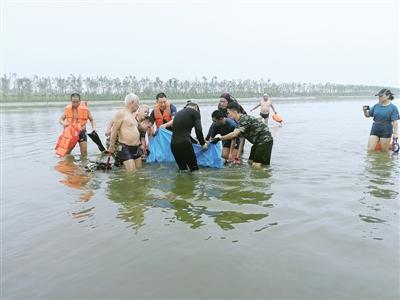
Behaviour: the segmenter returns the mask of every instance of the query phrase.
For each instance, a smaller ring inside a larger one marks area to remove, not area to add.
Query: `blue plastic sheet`
[[[171,150],[170,143],[171,145],[172,132],[162,128],[158,130],[158,132],[149,142],[149,147],[150,153],[147,159],[147,163],[162,162],[175,162],[175,160]],[[193,148],[197,159],[198,165],[207,167],[218,168],[223,168],[223,160],[221,157],[221,141],[216,144],[209,144],[206,151],[202,150],[201,146],[197,144],[193,144]]]

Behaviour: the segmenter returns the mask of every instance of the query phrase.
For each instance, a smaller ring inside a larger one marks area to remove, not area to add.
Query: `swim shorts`
[[[131,146],[124,144],[121,143],[122,149],[121,147],[120,157],[121,161],[131,160],[131,159],[135,160],[141,157],[143,153],[143,152],[140,146],[142,145]]]
[[[86,131],[85,129],[81,131],[80,130],[79,137],[79,143],[83,142],[87,142],[87,138]]]

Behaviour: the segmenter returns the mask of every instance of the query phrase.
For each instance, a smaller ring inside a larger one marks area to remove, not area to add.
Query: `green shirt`
[[[238,128],[242,136],[244,136],[247,140],[253,144],[258,144],[268,142],[273,140],[272,136],[267,125],[262,122],[255,117],[247,115],[241,115],[240,119],[238,123]]]

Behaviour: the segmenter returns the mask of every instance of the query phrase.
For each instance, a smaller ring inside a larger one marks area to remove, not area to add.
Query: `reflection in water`
[[[55,167],[56,170],[65,175],[66,175],[65,179],[58,181],[69,187],[76,189],[83,190],[83,192],[80,196],[80,201],[86,202],[90,200],[94,194],[92,190],[87,188],[87,185],[91,178],[87,174],[87,173],[74,163],[74,156],[67,156],[65,159],[60,161]]]
[[[203,170],[195,174],[179,173],[173,168],[168,168],[148,166],[134,174],[114,173],[109,183],[108,196],[112,201],[120,204],[118,217],[131,224],[133,228],[137,230],[145,224],[145,212],[150,209],[160,209],[164,212],[172,212],[174,216],[164,219],[168,220],[168,226],[177,221],[187,224],[193,229],[206,225],[208,220],[212,220],[222,229],[226,230],[233,229],[233,225],[262,219],[268,216],[264,208],[270,206],[266,202],[272,197],[272,193],[268,192],[270,188],[270,173],[266,171],[252,171],[245,167],[222,170]],[[241,205],[256,205],[256,213],[243,213]],[[229,209],[213,209],[216,205],[225,207],[224,202],[229,202]],[[232,211],[232,205],[238,208]],[[260,214],[260,208],[264,211]]]
[[[55,170],[67,176],[65,178],[59,181],[60,182],[68,187],[83,191],[79,197],[78,206],[77,208],[75,203],[71,215],[72,219],[76,220],[81,223],[92,220],[92,216],[94,215],[94,206],[87,208],[86,203],[91,200],[94,194],[93,190],[99,188],[98,184],[84,171],[84,168],[74,163],[74,158],[72,155],[66,157],[55,166]],[[88,225],[93,228],[96,226],[93,224]],[[86,160],[81,162],[85,164]]]
[[[149,199],[148,195],[150,187],[151,179],[141,172],[137,172],[136,174],[131,174],[124,172],[119,172],[112,175],[109,182],[108,197],[113,201],[120,204],[118,218],[131,223],[134,229],[139,229],[144,223],[145,218],[144,213],[149,207]]]
[[[397,156],[390,156],[385,153],[369,153],[366,158],[366,164],[365,171],[363,175],[363,182],[368,182],[366,186],[367,190],[364,192],[364,196],[360,199],[360,203],[363,204],[365,212],[362,212],[358,214],[359,219],[369,225],[363,232],[363,237],[368,237],[380,241],[384,239],[382,237],[385,233],[385,229],[391,216],[386,213],[388,210],[383,207],[391,204],[387,200],[397,200],[399,193],[399,171]]]
[[[391,157],[383,153],[369,153],[367,161],[366,174],[370,183],[368,187],[370,194],[375,197],[385,199],[396,199],[399,193],[398,189],[399,173],[398,167],[395,161],[397,157]]]

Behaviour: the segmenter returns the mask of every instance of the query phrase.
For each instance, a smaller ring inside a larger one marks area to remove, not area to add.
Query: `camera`
[[[364,105],[366,106],[363,106],[363,110],[370,110],[370,107],[368,105]]]

